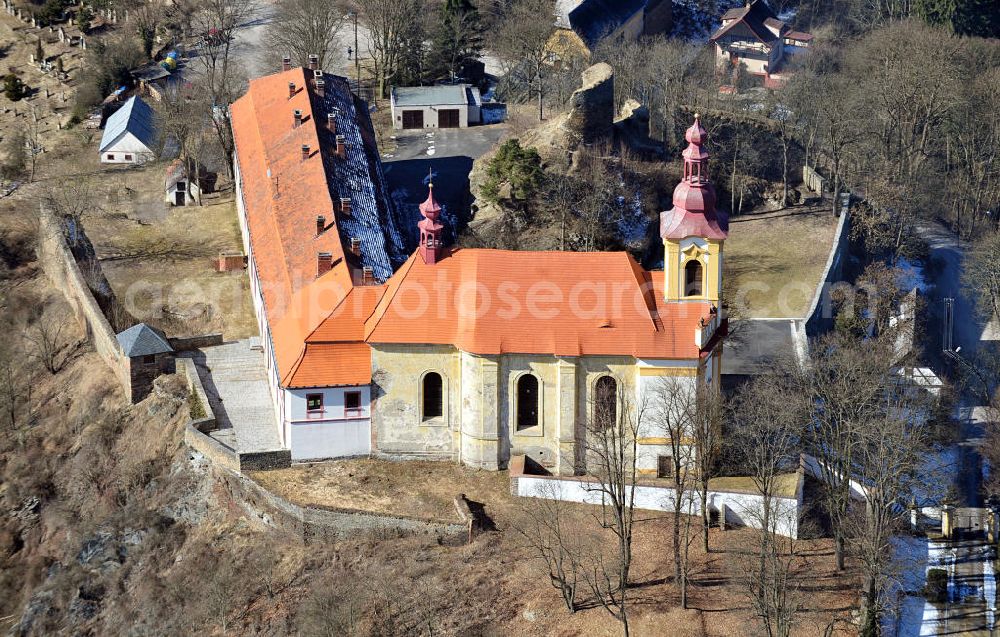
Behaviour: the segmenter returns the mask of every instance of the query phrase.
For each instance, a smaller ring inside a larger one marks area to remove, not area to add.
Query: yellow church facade
[[[705,133],[697,121],[688,132],[685,177],[675,191],[674,208],[660,215],[665,252],[664,271],[645,272],[627,253],[525,252],[463,249],[415,254],[393,277],[367,325],[365,340],[371,348],[373,450],[386,457],[445,459],[488,470],[505,469],[513,456],[523,455],[562,476],[587,473],[587,431],[599,423],[611,424],[626,415],[637,419],[667,378],[672,391],[696,393],[700,385],[718,389],[726,324],[719,310],[723,246],[727,231],[725,217],[715,212],[712,188],[704,174],[708,154],[701,149]],[[657,430],[656,418],[638,421],[638,471],[647,478],[660,475],[671,452],[667,432]],[[421,208],[430,223],[420,226],[429,250],[438,250],[434,237],[437,205],[431,194]]]

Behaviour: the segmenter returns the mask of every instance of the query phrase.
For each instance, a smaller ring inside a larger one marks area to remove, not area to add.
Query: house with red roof
[[[513,456],[525,455],[563,475],[586,472],[584,441],[588,423],[610,423],[645,400],[654,384],[670,378],[686,391],[719,386],[725,322],[720,315],[723,245],[728,234],[727,217],[715,211],[715,195],[707,174],[706,132],[697,119],[687,132],[684,178],[674,191],[674,207],[660,216],[666,258],[663,271],[646,271],[626,252],[528,252],[447,247],[443,240],[442,210],[431,186],[417,225],[418,247],[399,262],[397,217],[374,200],[361,215],[358,200],[384,189],[377,153],[362,155],[368,123],[366,109],[349,106],[349,89],[337,78],[305,69],[291,69],[252,82],[248,94],[233,105],[240,216],[258,319],[282,441],[296,460],[356,455],[447,460],[489,470],[504,468]],[[640,473],[655,477],[670,453],[664,434],[647,427],[638,440]],[[367,168],[368,183],[343,165],[352,162]]]
[[[722,16],[721,26],[710,36],[710,43],[715,46],[717,61],[720,67],[740,68],[744,65],[747,72],[764,79],[765,85],[777,85],[782,80],[780,72],[790,56],[808,49],[813,39],[811,34],[793,30],[773,13],[765,0],[753,0],[740,7],[731,9]]]

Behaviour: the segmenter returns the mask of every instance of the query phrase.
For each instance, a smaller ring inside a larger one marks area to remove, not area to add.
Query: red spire
[[[443,247],[441,238],[444,227],[438,220],[442,209],[433,197],[433,183],[429,181],[429,191],[427,199],[418,207],[424,219],[417,224],[420,231],[419,250],[426,264],[434,264],[441,258]]]
[[[694,122],[684,135],[689,144],[682,154],[684,161],[684,175],[674,192],[672,210],[661,213],[661,237],[677,240],[692,236],[710,239],[725,239],[728,235],[728,216],[724,213],[717,213],[715,209],[716,198],[714,189],[708,179],[708,164],[709,154],[702,146],[707,139],[707,133],[700,123],[700,116],[696,114]]]

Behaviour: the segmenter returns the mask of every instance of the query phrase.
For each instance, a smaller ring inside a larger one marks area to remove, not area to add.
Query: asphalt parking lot
[[[405,211],[415,225],[420,218],[418,206],[427,196],[428,175],[433,177],[436,200],[444,209],[445,217],[460,226],[468,220],[470,212],[469,175],[474,160],[492,148],[504,134],[506,127],[502,124],[484,126],[476,126],[464,129],[438,129],[394,132],[397,148],[393,153],[383,155],[384,169],[390,190],[400,210]]]

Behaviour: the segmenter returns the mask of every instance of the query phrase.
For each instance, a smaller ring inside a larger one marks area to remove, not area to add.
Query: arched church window
[[[602,376],[595,382],[595,395],[594,412],[595,422],[598,427],[602,429],[607,429],[615,425],[617,413],[617,384],[614,378],[610,376]]]
[[[517,401],[516,408],[516,427],[518,431],[538,425],[539,389],[538,379],[533,374],[524,374],[518,378],[516,386]]]
[[[685,265],[685,283],[684,290],[685,296],[701,296],[703,293],[703,268],[699,259],[689,259]]]
[[[422,420],[427,420],[442,417],[443,413],[443,381],[441,375],[435,372],[428,372],[423,378],[423,406]]]

